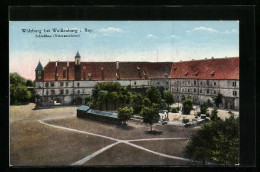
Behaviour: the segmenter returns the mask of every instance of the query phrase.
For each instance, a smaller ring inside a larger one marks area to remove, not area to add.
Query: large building
[[[220,93],[223,95],[223,102],[222,107],[229,109],[239,109],[239,58],[229,58],[217,59],[199,60],[180,62],[108,62],[81,62],[80,54],[77,52],[74,61],[51,61],[43,68],[40,62],[38,64],[35,70],[36,75],[35,78],[36,83],[35,88],[37,96],[36,99],[36,106],[47,106],[57,104],[57,103],[65,105],[74,104],[84,104],[88,95],[91,94],[92,90],[97,83],[118,81],[123,86],[131,85],[132,88],[148,88],[153,85],[171,90],[177,97],[179,101],[180,101],[186,97],[191,97],[195,103],[199,103],[203,101],[209,103],[214,103],[213,97]]]

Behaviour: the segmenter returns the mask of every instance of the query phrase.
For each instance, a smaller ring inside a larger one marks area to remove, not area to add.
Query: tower
[[[80,59],[80,55],[78,51],[75,57],[75,75],[74,79],[78,81],[79,80],[81,80],[81,70]]]
[[[41,62],[39,61],[37,66],[35,70],[35,81],[44,81],[44,68],[42,66]]]

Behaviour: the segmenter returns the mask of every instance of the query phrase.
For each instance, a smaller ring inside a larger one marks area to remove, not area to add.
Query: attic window
[[[186,77],[188,74],[188,70],[185,74]]]
[[[215,75],[215,71],[214,70],[211,74],[211,76],[214,76]]]
[[[195,76],[198,76],[199,72],[198,70],[195,74]]]
[[[176,71],[177,67],[176,68],[175,66],[174,71]]]

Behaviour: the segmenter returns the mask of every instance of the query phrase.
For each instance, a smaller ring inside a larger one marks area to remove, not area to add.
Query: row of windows
[[[56,94],[55,90],[50,90],[51,95],[55,95]],[[64,90],[59,90],[59,94],[63,95],[64,94]],[[69,94],[69,90],[65,90],[65,94]],[[76,93],[80,94],[81,93],[80,89],[79,91],[78,89]],[[84,94],[84,90],[82,90],[82,94],[83,92]],[[47,91],[46,94],[48,93]]]
[[[205,82],[200,81],[199,84],[201,85],[206,84],[208,87],[210,85],[210,81],[208,80]],[[183,86],[185,83],[185,81],[180,82],[182,81],[177,81],[177,85],[179,85],[181,82]],[[236,87],[236,82],[232,82],[232,86],[235,87]],[[193,85],[197,85],[197,81],[193,81]],[[187,85],[190,85],[192,83],[189,81],[187,81]],[[214,81],[213,84],[215,86],[218,84]]]
[[[192,89],[182,89],[181,92],[186,92],[191,93],[194,92],[192,93],[197,93],[197,89],[195,87],[192,91]],[[215,90],[214,89],[213,94],[217,94],[217,91]],[[209,89],[208,90],[207,88],[206,93],[209,94]],[[179,92],[179,90],[177,87],[176,91]],[[202,93],[202,89],[200,89],[200,93]],[[174,88],[172,88],[172,91],[174,91]]]
[[[60,82],[59,84],[62,88],[64,86],[64,82]],[[50,85],[52,87],[54,87],[54,82],[51,82]],[[45,87],[49,87],[49,83],[45,83]],[[65,85],[67,86],[70,84],[67,82],[65,82]],[[77,87],[81,86],[80,85],[80,83],[77,83]]]

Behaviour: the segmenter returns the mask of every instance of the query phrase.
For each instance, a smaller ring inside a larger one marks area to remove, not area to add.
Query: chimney
[[[137,66],[137,67],[139,78],[142,78],[141,72],[141,68]]]
[[[55,63],[55,81],[59,80],[58,79],[58,68],[57,70],[58,66],[57,68],[58,62],[57,60]]]
[[[99,68],[101,69],[101,77],[103,81],[104,79],[104,71],[103,67]]]
[[[86,80],[86,66],[83,66],[83,80]]]
[[[212,56],[212,59],[214,59],[214,56]]]
[[[67,80],[69,80],[69,61],[67,61]]]
[[[119,65],[119,61],[116,61],[116,72],[117,80],[120,80]]]

